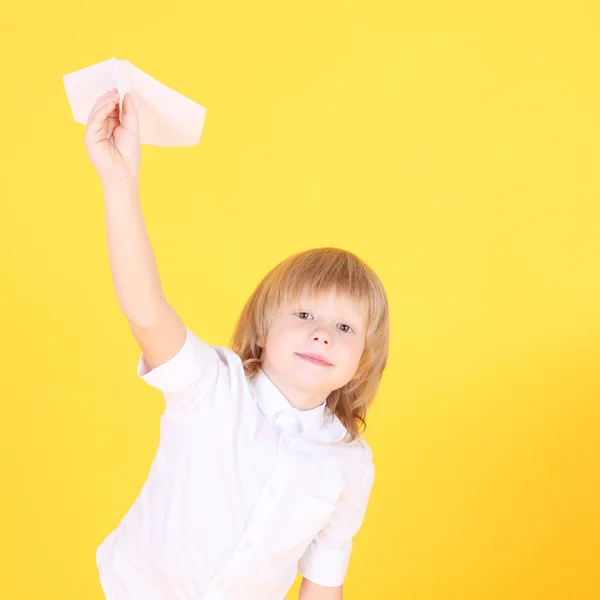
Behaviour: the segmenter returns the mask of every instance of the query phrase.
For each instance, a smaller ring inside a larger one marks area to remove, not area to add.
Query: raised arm
[[[101,179],[104,199],[106,230],[109,261],[113,282],[119,305],[149,365],[153,368],[165,362],[181,349],[186,339],[186,330],[182,321],[166,300],[161,284],[155,257],[145,225],[140,199],[138,181],[141,156],[138,116],[130,94],[126,96],[123,105],[123,116],[119,115],[119,96],[115,93],[109,92],[98,99],[89,116],[85,139],[86,150]]]
[[[153,369],[173,357],[182,347],[186,338],[185,326],[177,313],[164,297],[155,257],[143,218],[137,181],[127,180],[104,188],[107,241],[110,266],[115,290],[119,304],[129,323],[130,328],[149,366]]]
[[[120,308],[130,323],[140,327],[148,326],[156,320],[157,315],[163,311],[166,300],[163,292],[153,249],[145,226],[139,194],[138,182],[136,178],[103,186],[106,232],[109,262],[115,291]]]

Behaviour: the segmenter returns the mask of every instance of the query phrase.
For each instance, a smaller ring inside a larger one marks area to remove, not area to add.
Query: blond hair
[[[342,387],[331,392],[326,400],[327,406],[339,419],[347,430],[342,442],[350,443],[361,436],[359,424],[366,430],[366,414],[374,399],[387,363],[389,348],[389,312],[386,292],[381,282],[373,270],[353,253],[338,248],[327,247],[308,250],[292,255],[278,264],[263,278],[247,301],[238,318],[230,343],[231,349],[241,357],[244,370],[248,378],[255,378],[261,364],[261,353],[265,343],[271,320],[281,304],[297,298],[304,293],[313,297],[332,292],[345,297],[366,309],[367,323],[365,347],[356,372],[352,380]]]

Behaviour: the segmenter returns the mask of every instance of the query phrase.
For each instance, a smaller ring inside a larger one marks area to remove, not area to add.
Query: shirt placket
[[[268,528],[281,494],[289,482],[294,476],[294,466],[293,455],[285,451],[292,446],[294,437],[302,433],[303,428],[299,417],[292,412],[283,412],[274,415],[273,420],[280,433],[277,456],[271,476],[267,479],[260,494],[251,517],[228,563],[211,581],[203,598],[197,600],[233,600],[228,594],[228,590],[235,576],[245,577],[244,568],[247,564],[250,553],[254,551],[257,543],[261,540]],[[256,600],[251,596],[251,591],[247,590],[247,600]]]

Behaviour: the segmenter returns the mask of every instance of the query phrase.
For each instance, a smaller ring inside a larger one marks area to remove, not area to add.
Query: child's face
[[[367,319],[360,307],[348,300],[333,293],[323,297],[312,298],[302,295],[299,300],[281,305],[278,314],[273,318],[261,357],[263,361],[261,367],[294,407],[301,409],[309,409],[322,403],[330,392],[343,386],[352,379],[356,371],[365,346]],[[301,358],[298,354],[317,354],[323,356],[332,366],[322,366]]]

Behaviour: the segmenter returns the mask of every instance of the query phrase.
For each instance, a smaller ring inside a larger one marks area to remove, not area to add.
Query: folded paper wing
[[[86,125],[91,110],[98,97],[116,87],[119,93],[121,111],[123,99],[127,92],[132,94],[139,116],[140,140],[142,144],[171,147],[191,146],[199,143],[203,127],[206,109],[197,103],[157,81],[126,60],[120,60],[113,58],[62,76],[69,102],[76,122]]]

